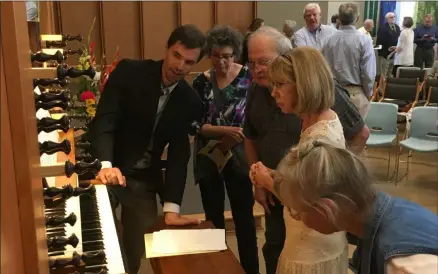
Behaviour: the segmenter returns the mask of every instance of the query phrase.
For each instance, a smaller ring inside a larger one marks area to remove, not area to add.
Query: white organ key
[[[66,253],[75,251],[79,253],[80,254],[82,254],[83,250],[82,243],[81,220],[81,216],[80,205],[79,196],[77,197],[70,197],[70,198],[66,200],[66,216],[67,216],[73,212],[76,216],[77,220],[74,226],[71,226],[67,225],[66,229],[66,233],[67,237],[68,237],[74,233],[77,237],[79,239],[79,243],[78,244],[75,248],[71,246],[70,245],[66,246]]]
[[[41,143],[48,141],[59,142],[59,136],[58,131],[54,131],[47,133],[42,131],[38,135],[38,141]],[[41,167],[42,166],[49,166],[53,165],[57,163],[57,153],[50,155],[43,153],[40,158]],[[46,117],[50,117],[50,115],[49,111],[43,109],[39,109],[36,113],[36,117],[37,119],[41,119]],[[55,185],[55,177],[46,177],[47,182],[50,187],[54,187]],[[41,92],[40,90],[37,86],[34,90],[35,93],[39,95]]]
[[[121,274],[126,273],[121,253],[121,249],[119,244],[111,206],[106,186],[104,185],[95,185],[96,191],[96,197],[99,213],[104,244],[107,262],[108,273],[113,274]]]

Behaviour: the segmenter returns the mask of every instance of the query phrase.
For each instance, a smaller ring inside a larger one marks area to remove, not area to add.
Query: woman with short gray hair
[[[251,78],[248,68],[237,63],[242,51],[242,35],[231,27],[219,25],[210,30],[207,35],[206,55],[210,58],[212,67],[199,75],[193,80],[193,87],[200,97],[204,106],[204,123],[195,144],[195,170],[196,180],[200,187],[202,201],[207,220],[211,220],[216,228],[225,229],[224,213],[225,187],[230,203],[236,231],[240,262],[247,274],[259,274],[257,241],[253,209],[254,201],[251,184],[248,174],[248,166],[244,152],[242,130],[246,104],[246,94],[251,82]],[[218,163],[212,155],[216,152],[223,157],[224,162]]]

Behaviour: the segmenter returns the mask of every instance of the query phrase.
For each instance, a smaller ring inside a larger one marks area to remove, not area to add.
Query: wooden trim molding
[[[177,27],[181,26],[182,24],[182,14],[181,1],[178,1],[177,4]]]
[[[143,16],[143,1],[140,1],[139,4],[139,13],[140,25],[139,29],[140,41],[140,50],[141,58],[144,59],[145,59],[145,53],[144,36],[143,25],[144,21]]]
[[[217,24],[218,24],[218,2],[216,1],[214,1],[214,8],[213,6],[214,11],[213,9],[214,19],[213,26]]]
[[[254,14],[254,19],[258,17],[257,16],[258,12],[257,13],[258,7],[258,1],[254,1],[253,3],[253,7],[254,11],[253,10]]]
[[[99,11],[100,29],[100,37],[102,48],[102,50],[101,48],[103,58],[106,59],[105,41],[104,28],[104,24],[103,7],[103,1],[99,1]],[[102,61],[104,61],[103,59]]]

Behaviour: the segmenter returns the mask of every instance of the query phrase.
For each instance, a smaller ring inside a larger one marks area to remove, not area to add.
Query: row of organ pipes
[[[86,138],[87,126],[91,119],[85,114],[77,114],[72,111],[75,107],[68,84],[73,78],[82,77],[94,78],[96,73],[93,67],[83,70],[68,66],[65,62],[72,54],[80,54],[81,50],[65,49],[72,40],[82,41],[81,35],[48,35],[43,44],[44,49],[39,52],[30,53],[29,60],[32,83],[25,92],[34,99],[36,136],[34,143],[38,143],[40,164],[39,173],[41,177],[41,195],[43,204],[46,241],[46,256],[40,256],[39,261],[47,259],[47,269],[40,272],[29,272],[28,267],[25,273],[49,273],[56,274],[65,273],[86,274],[97,273],[124,274],[125,270],[106,186],[94,180],[81,180],[94,178],[101,167],[100,159],[94,159],[89,152],[90,144]],[[24,6],[15,2],[11,8],[16,9],[23,8],[22,12],[25,14]],[[71,125],[74,120],[81,120],[84,125],[79,127]],[[81,130],[82,135],[74,134]],[[27,248],[37,248],[28,245]]]

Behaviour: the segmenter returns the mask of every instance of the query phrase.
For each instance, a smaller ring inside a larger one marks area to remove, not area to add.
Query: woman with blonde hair
[[[438,273],[438,216],[432,212],[418,205],[403,199],[391,197],[381,192],[376,192],[372,185],[373,181],[364,164],[358,156],[335,143],[329,138],[324,137],[312,140],[308,140],[291,149],[283,159],[275,171],[271,172],[273,179],[266,187],[279,196],[294,218],[303,222],[305,226],[324,235],[332,235],[346,230],[350,239],[354,239],[358,247],[353,259],[355,269],[362,274],[433,274]],[[317,242],[315,248],[319,250],[321,243]]]
[[[342,125],[336,113],[331,109],[335,99],[334,82],[330,68],[321,53],[316,49],[309,47],[298,47],[287,54],[278,56],[269,66],[268,77],[272,87],[271,93],[280,109],[285,113],[298,115],[302,122],[302,129],[299,143],[323,137],[327,138],[341,147],[346,147]],[[329,235],[325,235],[315,230],[307,228],[303,223],[293,218],[290,211],[285,206],[284,217],[286,228],[286,240],[279,261],[277,269],[277,274],[346,274],[348,270],[348,245],[344,232],[339,232]],[[250,178],[254,184],[263,186],[274,193],[282,200],[282,194],[272,190],[273,179],[270,175],[270,171],[260,161],[251,167]]]

